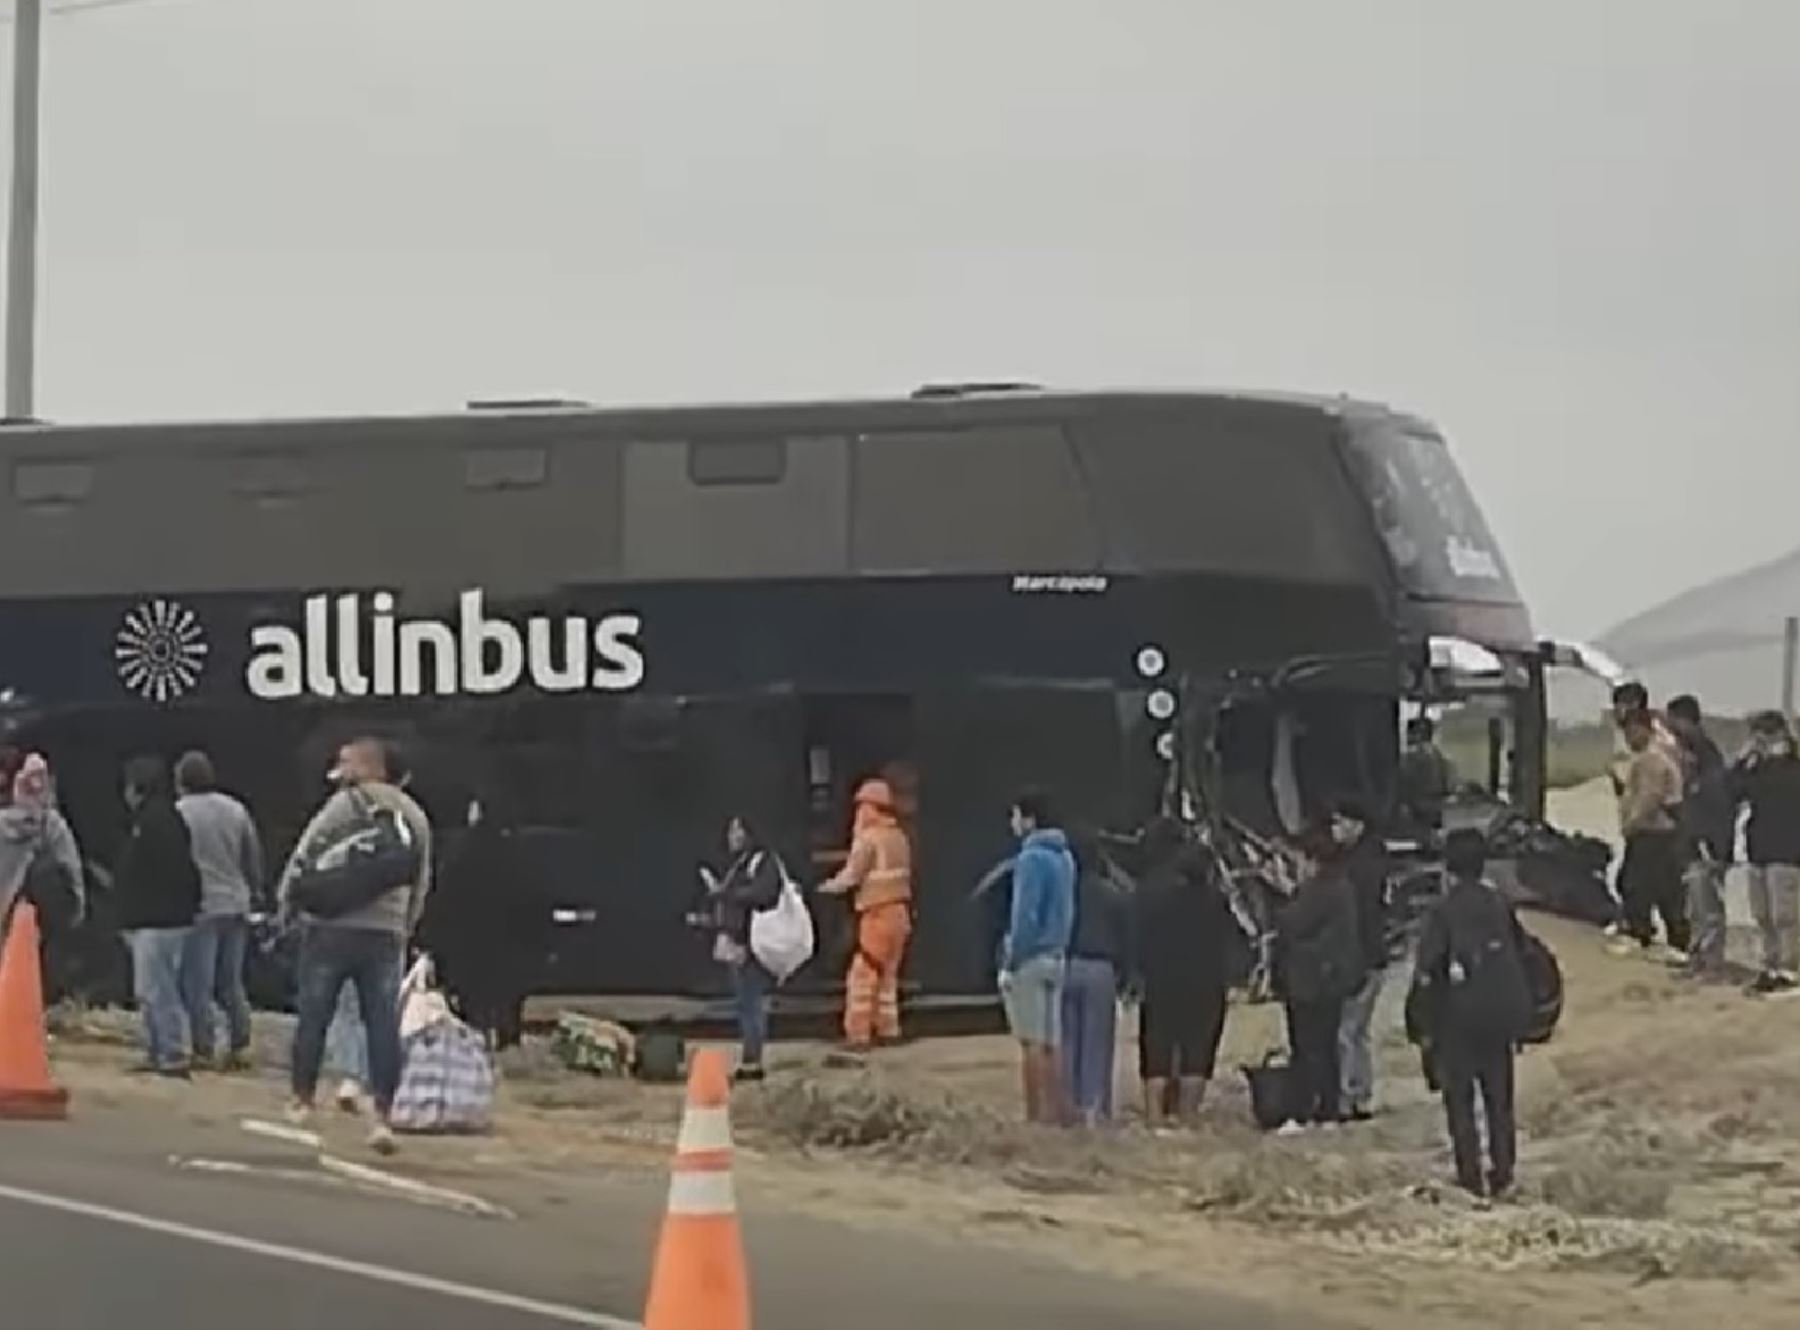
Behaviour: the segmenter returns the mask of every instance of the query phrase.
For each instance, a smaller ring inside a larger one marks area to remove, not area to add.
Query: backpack
[[[685,1041],[679,1031],[666,1027],[653,1027],[640,1033],[636,1041],[633,1071],[640,1081],[656,1084],[680,1083],[683,1075],[686,1061]]]
[[[398,810],[382,807],[362,793],[353,791],[362,824],[327,848],[301,873],[290,890],[291,901],[304,913],[318,919],[334,919],[362,908],[394,889],[418,880],[421,856],[412,831]]]
[[[1523,954],[1525,933],[1515,920],[1509,907],[1496,894],[1476,909],[1447,911],[1445,920],[1450,932],[1449,972],[1443,978],[1446,1014],[1457,1030],[1468,1035],[1511,1043],[1523,1038],[1532,1023],[1533,998]]]

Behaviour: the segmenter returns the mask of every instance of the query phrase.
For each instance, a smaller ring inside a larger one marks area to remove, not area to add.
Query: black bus
[[[116,777],[128,754],[204,746],[283,848],[318,798],[332,747],[353,730],[400,739],[438,824],[454,829],[481,790],[504,789],[529,824],[559,928],[539,987],[567,992],[707,992],[718,977],[681,922],[697,863],[733,810],[758,816],[802,875],[825,869],[847,835],[847,797],[859,778],[883,771],[904,788],[921,870],[910,981],[932,993],[980,990],[988,961],[963,899],[1006,844],[1007,797],[1024,783],[1052,788],[1071,813],[1105,826],[1138,823],[1166,798],[1186,734],[1204,722],[1221,800],[1250,825],[1279,824],[1282,780],[1301,802],[1352,789],[1379,800],[1392,788],[1398,702],[1430,672],[1434,642],[1466,640],[1526,669],[1540,651],[1503,557],[1437,430],[1419,418],[1348,398],[1185,392],[1068,393],[979,385],[928,389],[903,399],[629,410],[523,403],[444,416],[90,427],[19,425],[0,431],[0,725],[51,755],[66,808],[93,857],[108,858],[122,828]]]

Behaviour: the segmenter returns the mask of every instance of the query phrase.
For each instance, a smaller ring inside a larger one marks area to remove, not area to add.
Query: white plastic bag
[[[779,984],[786,981],[812,957],[815,946],[814,924],[799,888],[782,864],[777,861],[782,876],[782,888],[776,904],[767,910],[755,912],[750,920],[749,941],[751,953]]]
[[[436,986],[434,965],[429,954],[421,954],[403,980],[400,992],[401,1008],[400,1033],[403,1043],[414,1035],[440,1022],[455,1019],[446,999]]]

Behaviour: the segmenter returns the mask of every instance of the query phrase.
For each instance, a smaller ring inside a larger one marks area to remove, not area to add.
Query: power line
[[[47,4],[44,11],[47,17],[106,9],[163,3],[168,0],[61,0],[60,3]],[[0,23],[11,24],[15,21],[15,14],[10,12],[0,17]]]

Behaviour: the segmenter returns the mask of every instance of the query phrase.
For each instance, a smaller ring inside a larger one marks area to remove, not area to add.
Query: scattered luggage
[[[1295,1095],[1293,1070],[1283,1054],[1271,1051],[1260,1065],[1244,1065],[1241,1069],[1249,1088],[1253,1120],[1260,1129],[1270,1131],[1278,1129],[1291,1118]]]
[[[1552,1038],[1559,1023],[1564,1003],[1564,981],[1560,965],[1554,953],[1546,943],[1527,930],[1522,930],[1523,938],[1522,959],[1530,995],[1530,1014],[1521,1043],[1532,1045],[1545,1043]]]
[[[404,1062],[401,1080],[390,1113],[390,1124],[396,1131],[413,1134],[481,1133],[491,1130],[495,1098],[495,1076],[485,1037],[455,1017],[436,983],[430,955],[422,955],[403,980],[401,1027]]]

